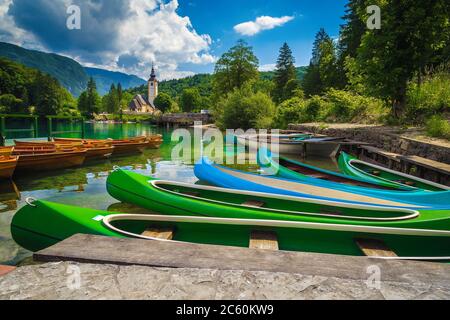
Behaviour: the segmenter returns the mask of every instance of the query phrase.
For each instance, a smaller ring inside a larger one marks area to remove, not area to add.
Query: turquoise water
[[[144,174],[162,179],[193,183],[198,181],[193,172],[194,158],[187,161],[173,161],[171,157],[172,149],[177,143],[171,141],[171,131],[144,124],[96,124],[86,124],[86,138],[117,138],[156,134],[164,134],[164,143],[159,150],[148,149],[142,154],[126,156],[88,164],[80,168],[68,169],[46,173],[38,173],[18,178],[11,182],[0,183],[0,264],[16,265],[25,259],[31,256],[31,253],[17,246],[11,237],[10,230],[10,223],[15,212],[25,204],[25,198],[30,197],[90,208],[123,212],[144,212],[143,210],[129,205],[121,204],[107,194],[105,182],[110,171],[117,165]],[[306,162],[330,169],[336,169],[335,163],[328,159],[310,159]],[[256,172],[258,168],[253,165],[240,165],[239,169]],[[68,128],[67,124],[63,125],[56,130],[67,129],[74,131],[78,128]]]

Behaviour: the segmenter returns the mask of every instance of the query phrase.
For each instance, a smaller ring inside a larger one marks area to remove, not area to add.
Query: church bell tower
[[[156,79],[156,75],[155,70],[153,64],[152,67],[150,78],[148,81],[148,99],[150,103],[153,107],[154,104],[154,101],[158,95],[158,80]]]

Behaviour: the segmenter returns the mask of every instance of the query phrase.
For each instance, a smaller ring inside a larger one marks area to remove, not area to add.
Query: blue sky
[[[262,67],[266,69],[275,63],[279,49],[285,40],[291,46],[298,65],[308,65],[315,33],[323,26],[332,37],[337,37],[346,0],[140,0],[0,0],[0,41],[10,42],[29,48],[66,55],[75,59],[84,65],[135,74],[147,78],[153,61],[156,65],[159,77],[163,79],[177,78],[203,72],[213,72],[214,62],[240,39],[244,39],[253,47]],[[69,30],[66,25],[68,4],[76,5],[80,8],[81,30]]]
[[[219,56],[230,47],[239,39],[244,39],[253,47],[261,65],[274,64],[277,58],[279,49],[285,40],[291,46],[298,65],[305,65],[309,64],[315,33],[323,26],[332,37],[338,36],[346,1],[342,0],[277,0],[249,0],[231,1],[189,0],[180,2],[180,14],[189,16],[195,29],[200,33],[208,33],[216,41],[221,40],[212,44],[212,51]],[[242,22],[255,20],[259,16],[271,16],[275,17],[288,16],[294,16],[293,20],[282,26],[269,30],[265,30],[254,36],[243,36],[234,31],[233,27]],[[209,66],[196,66],[201,70],[208,70]]]

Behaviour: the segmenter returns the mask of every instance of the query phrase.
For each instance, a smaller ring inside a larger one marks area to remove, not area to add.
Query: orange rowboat
[[[18,160],[18,157],[8,156],[0,156],[0,179],[11,179],[16,168]]]
[[[17,164],[16,173],[21,173],[25,171],[29,172],[32,171],[45,171],[75,167],[83,164],[86,158],[87,153],[86,149],[77,149],[75,148],[71,150],[56,150],[56,146],[20,146],[14,148],[13,155],[18,155],[19,157]]]
[[[70,141],[66,140],[58,141],[55,140],[55,142],[35,141],[30,142],[26,141],[15,141],[16,146],[20,147],[31,146],[42,146],[55,147],[57,151],[72,151],[75,149],[81,150],[82,149],[86,149],[86,160],[103,159],[107,158],[113,154],[114,148],[111,144],[105,143],[94,143],[79,141]]]
[[[7,147],[0,147],[0,156],[10,156],[12,152],[13,148],[13,146],[9,146]]]

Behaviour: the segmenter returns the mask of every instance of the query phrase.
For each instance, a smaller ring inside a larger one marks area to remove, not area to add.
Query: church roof
[[[132,99],[132,100],[129,105],[129,108],[131,111],[140,110],[147,106],[149,106],[155,111],[157,110],[156,106],[150,101],[143,96],[139,94]]]
[[[156,80],[156,74],[153,64],[152,66],[151,74],[150,76],[150,80],[152,81]]]

